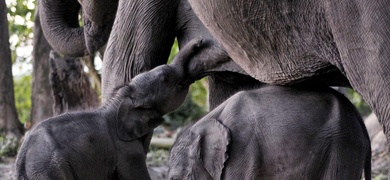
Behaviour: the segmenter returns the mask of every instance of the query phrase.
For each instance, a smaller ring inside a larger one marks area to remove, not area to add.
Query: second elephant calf
[[[180,133],[171,151],[169,162],[169,179],[175,180],[200,179],[204,180],[209,179],[219,180],[255,179],[279,180],[283,179],[316,180],[322,179],[331,180],[360,180],[364,168],[365,179],[371,179],[371,154],[370,143],[367,131],[359,114],[351,103],[342,95],[334,90],[326,87],[315,88],[299,87],[267,86],[254,90],[240,92],[230,98],[193,125],[186,128]]]

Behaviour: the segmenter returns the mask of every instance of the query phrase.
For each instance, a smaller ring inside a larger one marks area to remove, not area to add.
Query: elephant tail
[[[371,147],[370,147],[366,154],[366,156],[364,164],[364,172],[365,180],[371,180]]]

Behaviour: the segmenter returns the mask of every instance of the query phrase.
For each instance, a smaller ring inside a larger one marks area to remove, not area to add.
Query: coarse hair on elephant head
[[[154,128],[163,122],[163,115],[178,108],[186,97],[190,84],[196,80],[188,75],[185,67],[192,56],[196,54],[202,43],[202,40],[194,40],[182,49],[171,64],[159,66],[147,72],[139,74],[129,83],[118,88],[111,98],[97,110],[91,111],[72,112],[53,117],[39,123],[27,134],[18,154],[16,162],[16,173],[18,179],[145,179],[150,179],[145,162],[146,155]]]
[[[88,54],[92,54],[105,45],[108,40],[115,17],[118,4],[118,0],[101,0],[97,1],[87,0],[61,0],[57,1],[47,0],[43,0],[38,3],[39,7],[38,7],[43,31],[46,38],[50,45],[58,52],[71,56],[83,56]],[[80,27],[79,15],[81,11],[83,27]]]

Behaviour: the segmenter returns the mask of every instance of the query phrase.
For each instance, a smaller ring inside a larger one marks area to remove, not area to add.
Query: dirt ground
[[[387,171],[386,167],[390,167],[388,165],[389,156],[385,152],[381,152],[375,149],[373,149],[372,169],[372,173],[375,180],[383,180],[387,179]],[[14,176],[15,160],[14,158],[4,158],[6,159],[1,159],[0,164],[0,180],[17,180]],[[167,173],[168,167],[165,162],[164,164],[156,165],[149,165],[149,172],[152,180],[163,180],[167,179]]]
[[[16,180],[15,176],[14,178],[15,159],[13,158],[7,157],[9,158],[4,158],[0,160],[0,179],[3,180]]]
[[[16,180],[15,173],[15,158],[8,157],[8,158],[1,159],[0,164],[0,180]],[[168,166],[164,165],[157,165],[159,166],[153,165],[151,165],[147,168],[149,168],[149,173],[151,177],[152,180],[166,180],[167,178],[167,176]]]
[[[370,136],[372,149],[372,174],[374,180],[383,180],[387,179],[387,167],[390,167],[389,160],[390,162],[390,157],[387,152],[387,146],[386,139],[383,133],[379,124],[377,123],[375,118],[369,119],[365,122]],[[148,155],[147,162],[149,170],[150,175],[153,180],[162,180],[167,179],[167,173],[168,167],[166,161],[168,158],[168,150],[152,150]],[[15,164],[15,158],[8,157],[0,159],[0,180],[17,180],[14,176],[15,170],[14,172]]]

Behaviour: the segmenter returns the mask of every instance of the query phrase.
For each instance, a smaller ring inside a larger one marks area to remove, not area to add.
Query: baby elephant
[[[321,88],[289,87],[275,86],[265,86],[259,89],[237,93],[200,120],[180,133],[171,151],[169,162],[169,179],[178,180],[193,179],[228,179],[232,180],[241,179],[251,179],[282,180],[286,179],[313,180],[325,179],[330,180],[360,180],[364,168],[365,179],[371,179],[371,148],[367,131],[360,116],[354,107],[345,97],[334,90],[325,87]]]
[[[183,48],[171,65],[162,65],[148,72],[138,75],[128,84],[118,89],[109,102],[93,112],[77,112],[65,114],[45,120],[29,132],[19,152],[16,162],[17,179],[35,179],[39,180],[48,179],[56,180],[67,179],[89,179],[93,180],[120,179],[134,180],[150,179],[145,162],[146,154],[150,141],[153,129],[163,122],[162,115],[175,109],[182,104],[190,85],[194,79],[186,76],[185,68],[186,62],[197,50],[202,41],[194,40]]]

